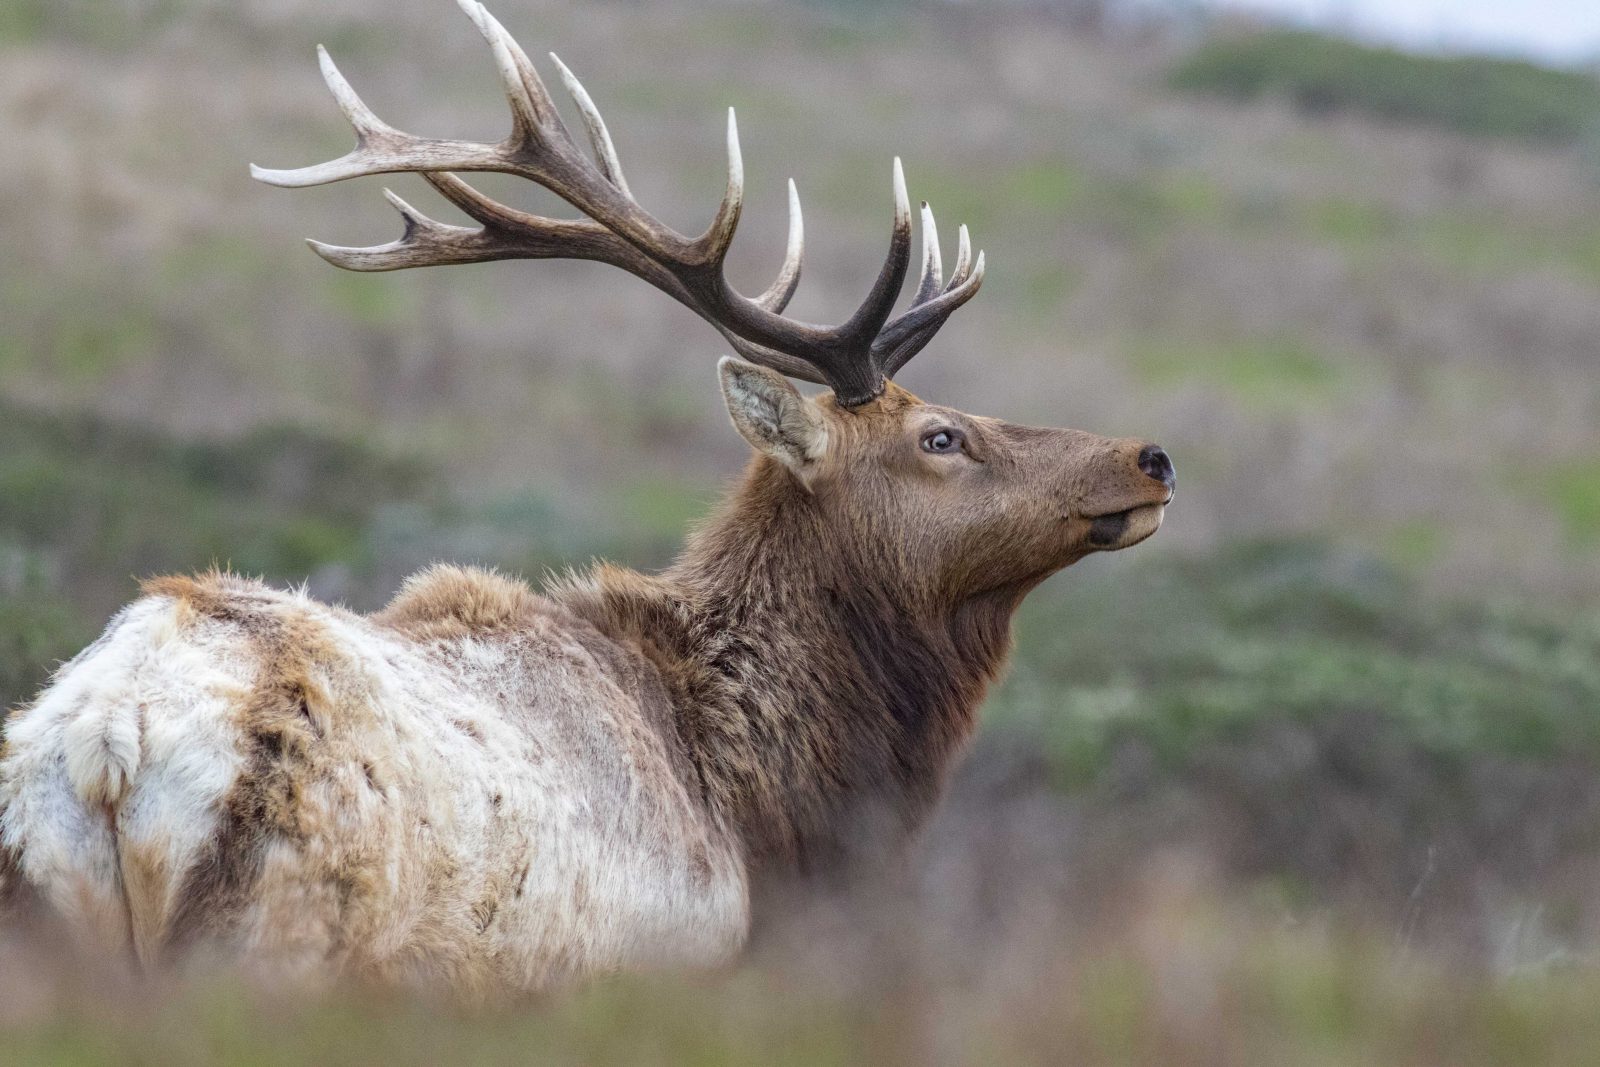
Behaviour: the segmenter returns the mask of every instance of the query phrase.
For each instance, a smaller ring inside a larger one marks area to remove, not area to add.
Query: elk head
[[[593,151],[592,160],[572,138],[529,58],[477,0],[458,0],[491,47],[512,110],[512,131],[500,144],[421,138],[399,131],[373,115],[320,48],[323,77],[357,134],[357,147],[340,159],[297,170],[251,169],[257,180],[298,188],[379,173],[416,172],[479,226],[461,227],[429,219],[388,190],[386,195],[405,221],[400,239],[364,249],[309,243],[326,261],[353,271],[376,271],[504,259],[577,258],[611,263],[651,283],[710,322],[740,356],[720,363],[722,387],[734,425],[759,453],[750,486],[783,484],[828,524],[830,546],[866,557],[856,562],[901,588],[955,598],[1001,589],[1024,590],[1091,551],[1125,548],[1155,533],[1174,488],[1173,466],[1159,446],[1070,430],[1018,426],[924,403],[889,380],[982,285],[985,263],[961,226],[954,268],[945,279],[933,213],[922,204],[922,269],[908,309],[892,314],[910,264],[912,221],[900,161],[893,165],[894,215],[888,254],[873,286],[855,313],[837,327],[805,323],[782,315],[799,282],[804,234],[798,196],[791,180],[789,246],[778,278],[754,299],[735,291],[722,272],[743,203],[743,171],[733,111],[727,125],[728,179],[722,203],[706,232],[691,239],[662,224],[633,200],[605,122],[583,87],[557,56],[551,56],[580,113]],[[569,220],[531,215],[494,202],[452,172],[499,171],[530,179],[557,194],[585,217]],[[828,386],[831,391],[815,399],[803,397],[784,376]]]
[[[1076,430],[1022,426],[926,403],[889,381],[876,398],[851,408],[830,395],[807,399],[776,372],[727,356],[720,365],[724,393],[734,424],[770,468],[779,468],[805,491],[807,509],[815,512],[832,552],[861,555],[854,568],[927,604],[946,604],[1005,589],[1019,594],[1090,552],[1128,547],[1155,533],[1175,486],[1171,463],[1161,448],[1134,439],[1111,439]]]

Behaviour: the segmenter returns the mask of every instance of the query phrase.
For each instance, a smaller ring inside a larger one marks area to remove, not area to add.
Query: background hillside
[[[991,264],[983,292],[900,377],[914,391],[971,412],[1157,439],[1174,455],[1183,489],[1159,537],[1133,552],[1085,561],[1036,593],[1018,624],[1018,661],[940,818],[893,887],[871,886],[772,935],[745,968],[707,984],[628,983],[477,1030],[438,1026],[413,1006],[362,1000],[305,1007],[299,1038],[262,1028],[250,997],[207,991],[150,1015],[141,1000],[117,1010],[69,972],[0,967],[0,1025],[42,1060],[85,1063],[128,1048],[153,1061],[350,1056],[351,1042],[387,1033],[376,1063],[545,1049],[556,1062],[818,1060],[961,1061],[991,1050],[1044,1060],[1065,1043],[1092,1059],[1592,1063],[1600,911],[1600,90],[1591,76],[1481,60],[1430,61],[1305,34],[1111,18],[1103,5],[502,3],[495,11],[535,56],[557,49],[604,109],[638,197],[670,225],[698,231],[721,194],[721,108],[739,107],[748,201],[730,272],[746,289],[764,288],[782,253],[785,177],[795,177],[806,207],[808,262],[794,314],[823,322],[846,315],[877,269],[889,225],[889,157],[903,155],[912,196],[931,200],[948,238],[965,221]],[[498,138],[507,121],[488,55],[468,22],[445,0],[19,1],[0,14],[0,705],[19,703],[135,592],[135,576],[225,563],[367,609],[380,605],[410,569],[442,556],[531,574],[601,556],[656,567],[744,461],[713,384],[718,339],[692,315],[609,267],[564,263],[498,264],[376,276],[336,272],[299,241],[377,244],[399,233],[376,179],[292,192],[251,183],[245,165],[294,166],[342,154],[351,136],[315,70],[320,40],[379,115],[415,133]],[[393,187],[435,217],[456,218],[418,179]],[[539,192],[485,179],[508,202],[555,210]]]

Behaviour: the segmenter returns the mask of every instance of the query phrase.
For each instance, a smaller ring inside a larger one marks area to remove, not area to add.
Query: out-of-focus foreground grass
[[[58,1065],[119,1064],[161,1067],[327,1064],[373,1065],[500,1064],[600,1065],[889,1064],[1180,1064],[1247,1063],[1435,1065],[1590,1065],[1600,1053],[1600,1024],[1592,1008],[1600,987],[1590,971],[1491,979],[1424,960],[1398,958],[1389,947],[1355,938],[1239,923],[1221,906],[1178,895],[1151,903],[1157,915],[1114,931],[1116,947],[1091,943],[1010,960],[1003,971],[947,976],[885,968],[832,983],[753,963],[713,979],[643,978],[603,982],[518,1008],[465,1013],[388,993],[343,989],[318,997],[264,993],[229,980],[129,991],[93,982],[30,990],[22,976],[6,976],[10,999],[3,1003],[7,1062]]]
[[[807,204],[809,262],[797,314],[835,320],[870,280],[885,234],[891,148],[948,227],[966,220],[993,264],[984,292],[902,378],[930,398],[989,415],[1159,438],[1176,457],[1182,489],[1161,535],[1130,553],[1088,560],[1035,594],[1019,619],[1017,659],[939,816],[901,870],[786,918],[728,975],[628,981],[480,1017],[359,990],[305,1002],[223,982],[151,989],[112,984],[25,943],[0,945],[0,1058],[26,1062],[960,1062],[1595,1062],[1600,902],[1600,162],[1585,81],[1493,66],[1468,99],[1448,89],[1461,72],[1296,36],[1188,43],[1017,6],[501,4],[498,13],[532,50],[559,48],[606,110],[639,196],[684,230],[701,224],[721,186],[717,107],[739,104],[751,193],[732,269],[752,289],[780,254],[783,176],[795,173]],[[0,205],[14,252],[0,263],[0,704],[21,702],[151,573],[224,563],[369,609],[432,558],[483,561],[532,575],[598,554],[645,567],[663,562],[744,456],[717,403],[709,331],[651,291],[602,267],[541,262],[355,278],[318,263],[295,238],[381,242],[395,229],[371,185],[293,193],[250,186],[243,162],[289,165],[342,153],[348,136],[317,78],[309,45],[323,39],[379,114],[424,133],[496,136],[505,121],[482,45],[447,2],[68,3],[0,12]],[[492,180],[485,186],[523,206],[552,206]]]

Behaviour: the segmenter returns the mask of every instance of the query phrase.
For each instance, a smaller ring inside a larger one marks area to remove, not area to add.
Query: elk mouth
[[[1168,501],[1138,505],[1134,507],[1093,517],[1086,540],[1091,547],[1102,550],[1119,550],[1139,543],[1155,533],[1161,524]]]

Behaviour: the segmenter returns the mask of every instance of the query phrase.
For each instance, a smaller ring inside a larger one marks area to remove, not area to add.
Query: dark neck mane
[[[775,463],[758,459],[724,508],[693,537],[678,561],[658,578],[604,565],[556,596],[611,637],[636,649],[657,664],[675,706],[678,724],[707,798],[742,832],[750,859],[760,871],[822,873],[856,854],[878,853],[916,827],[937,798],[952,760],[971,733],[977,706],[1008,653],[1010,620],[1021,591],[993,594],[951,605],[897,588],[824,524],[815,500]]]

